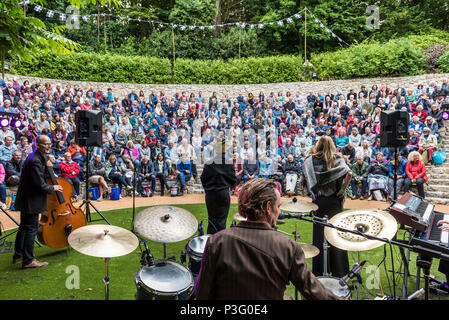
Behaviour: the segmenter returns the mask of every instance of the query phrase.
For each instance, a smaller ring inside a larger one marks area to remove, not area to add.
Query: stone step
[[[438,186],[438,185],[443,186],[449,185],[449,181],[448,179],[438,178],[433,179],[429,178],[429,185]]]
[[[443,192],[447,195],[449,195],[449,185],[432,184],[430,184],[425,187],[426,192],[427,191],[438,191]]]
[[[430,202],[430,203],[434,204],[449,205],[449,199],[441,198],[431,197],[426,195],[426,201]]]
[[[447,197],[447,192],[441,191],[431,191],[429,190],[425,192],[426,197],[436,198],[447,199],[449,202],[449,199]]]
[[[431,168],[429,173],[433,175],[448,174],[449,176],[449,166],[445,166],[439,167],[440,166],[435,166]]]

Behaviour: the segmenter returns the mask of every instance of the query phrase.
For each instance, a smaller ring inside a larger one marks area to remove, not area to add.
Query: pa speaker
[[[397,111],[381,111],[381,119],[380,123],[381,127],[380,134],[380,147],[404,147],[408,145],[409,141],[409,135],[408,131],[409,123],[409,115],[407,111],[395,110]]]
[[[75,125],[76,123],[75,139],[76,143],[82,146],[95,146],[102,147],[102,135],[103,115],[101,111],[97,110],[78,110],[75,115]]]

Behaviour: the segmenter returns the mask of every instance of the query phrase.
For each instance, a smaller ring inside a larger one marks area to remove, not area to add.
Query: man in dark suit
[[[46,204],[47,194],[51,194],[56,191],[62,191],[62,186],[58,185],[48,185],[45,180],[45,173],[48,166],[52,166],[51,162],[46,160],[46,156],[50,153],[52,143],[49,137],[45,135],[37,136],[36,145],[37,143],[37,150],[29,155],[24,163],[17,193],[16,199],[15,208],[20,211],[20,217],[21,221],[16,238],[13,260],[13,264],[22,263],[23,269],[44,267],[49,263],[40,261],[34,259],[34,245],[35,237],[38,231],[39,219],[39,214],[45,212],[46,208]]]
[[[292,282],[306,300],[340,300],[337,296],[323,286],[310,270],[303,251],[298,243],[276,231],[274,227],[279,216],[281,200],[280,195],[273,181],[261,178],[255,178],[243,185],[239,193],[239,214],[249,220],[240,222],[234,227],[223,230],[211,236],[207,241],[199,275],[195,282],[195,295],[197,300],[266,300],[283,299],[287,283]]]

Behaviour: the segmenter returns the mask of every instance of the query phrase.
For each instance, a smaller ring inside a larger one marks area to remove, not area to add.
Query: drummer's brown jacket
[[[265,222],[256,222],[242,221],[235,226],[218,232],[209,238],[204,253],[200,273],[195,284],[195,293],[196,299],[203,300],[221,299],[230,300],[276,300],[283,299],[286,287],[291,281],[300,292],[303,298],[310,300],[334,300],[341,299],[324,287],[311,272],[305,259],[304,253],[298,243],[278,232]]]

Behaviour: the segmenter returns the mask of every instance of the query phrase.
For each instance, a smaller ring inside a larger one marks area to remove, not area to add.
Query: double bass
[[[49,177],[47,179],[47,183],[53,185],[58,185],[62,186],[63,190],[62,192],[56,191],[52,194],[47,194],[47,208],[46,212],[42,214],[39,226],[38,235],[39,241],[52,248],[58,249],[63,248],[68,246],[68,237],[72,231],[87,224],[85,216],[82,210],[74,206],[71,201],[74,194],[72,185],[65,179],[56,177],[52,167],[48,167]]]

